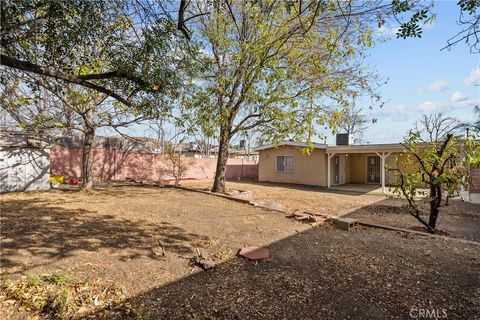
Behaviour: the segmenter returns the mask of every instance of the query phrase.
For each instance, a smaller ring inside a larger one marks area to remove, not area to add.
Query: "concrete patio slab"
[[[393,190],[394,192],[394,187],[387,186],[385,193],[382,192],[382,188],[380,185],[362,184],[353,184],[350,183],[346,184],[333,186],[329,189],[331,190],[344,191],[349,192],[353,192],[372,195],[394,195]],[[418,189],[417,194],[418,197],[421,197],[423,195],[420,193],[428,191],[425,189]]]

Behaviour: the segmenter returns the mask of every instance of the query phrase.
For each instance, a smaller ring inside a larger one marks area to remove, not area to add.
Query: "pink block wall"
[[[121,150],[100,148],[93,151],[93,175],[96,180],[124,180],[128,178],[139,180],[145,180],[156,181],[173,179],[173,177],[165,176],[165,168],[169,165],[164,155],[159,154],[143,153],[125,152]],[[55,147],[50,149],[50,163],[52,175],[60,175],[77,178],[81,178],[82,156],[82,148],[71,148]],[[213,179],[215,173],[216,163],[217,159],[188,158],[184,160],[190,162],[190,167],[184,179]],[[227,162],[226,178],[231,180],[235,180],[242,177],[258,176],[258,166],[256,161],[230,158]]]
[[[236,180],[242,177],[258,177],[258,165],[257,161],[243,159],[235,158],[229,158],[227,162],[226,174],[226,178],[230,180]],[[216,166],[216,159],[212,159]],[[212,177],[212,179],[214,175],[214,171]]]

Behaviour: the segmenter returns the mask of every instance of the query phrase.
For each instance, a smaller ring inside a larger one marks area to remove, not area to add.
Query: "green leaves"
[[[36,0],[3,0],[1,11],[2,25],[0,33],[2,39],[1,54],[38,66],[41,72],[32,73],[32,69],[5,68],[9,75],[2,74],[2,107],[9,108],[9,112],[22,126],[43,129],[57,128],[61,123],[65,128],[83,129],[87,112],[92,115],[89,125],[96,127],[109,126],[117,127],[170,112],[189,71],[191,54],[195,53],[195,47],[185,49],[183,41],[176,33],[176,25],[156,0],[122,0],[114,1],[92,0],[50,1]],[[50,73],[41,73],[48,68]]]
[[[467,12],[471,15],[473,15],[480,6],[480,1],[476,0],[459,0],[457,3],[457,5],[459,5],[462,11],[466,11]]]
[[[402,13],[406,12],[410,10],[412,6],[410,4],[408,0],[400,1],[402,0],[393,0],[392,2],[393,8],[393,12],[396,14]]]
[[[68,82],[87,87],[91,90],[104,93],[117,100],[129,105],[152,104],[158,94],[174,96],[181,83],[180,77],[188,57],[178,43],[184,41],[175,35],[175,25],[168,14],[159,8],[159,4],[153,0],[124,0],[114,1],[92,0],[51,1],[35,0],[6,0],[2,2],[1,14],[2,26],[0,33],[2,40],[1,53],[6,56],[26,61],[37,66],[37,73]],[[18,70],[33,72],[31,67]],[[40,68],[46,68],[53,72],[46,72]],[[18,68],[9,63],[9,67]]]
[[[401,38],[405,39],[409,37],[416,37],[421,38],[423,31],[420,25],[421,22],[427,20],[429,11],[425,9],[415,12],[411,18],[408,22],[402,24],[397,32],[397,38]]]
[[[368,22],[360,18],[352,20],[336,17],[348,12],[348,3],[333,1],[297,3],[292,1],[287,7],[283,2],[237,2],[216,6],[207,1],[198,6],[210,13],[199,18],[198,29],[194,30],[199,42],[206,42],[205,68],[199,75],[199,81],[203,85],[196,88],[202,93],[193,94],[189,105],[196,109],[196,114],[208,113],[212,115],[208,120],[201,116],[201,123],[216,121],[217,126],[230,126],[232,134],[256,128],[268,139],[275,140],[289,137],[308,141],[316,134],[314,124],[318,122],[338,122],[339,118],[325,119],[322,111],[326,105],[347,95],[358,94],[374,95],[371,83],[376,81],[375,76],[365,72],[361,65],[364,48],[373,45],[372,32]],[[202,12],[191,12],[198,15]]]

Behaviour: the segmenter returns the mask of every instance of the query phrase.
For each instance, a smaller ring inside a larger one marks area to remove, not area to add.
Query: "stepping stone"
[[[295,210],[293,213],[294,218],[297,220],[305,220],[310,218],[311,216],[310,214],[306,213],[303,211],[299,210]]]
[[[313,216],[306,214],[297,214],[296,216],[295,214],[295,219],[299,221],[304,220],[308,220],[313,218]]]
[[[306,212],[299,210],[297,210],[293,212],[294,219],[298,221],[309,220],[313,221],[316,224],[322,224],[325,222],[326,218],[325,216],[318,214]]]
[[[326,218],[319,216],[315,216],[313,217],[315,221],[315,222],[319,224],[323,224],[326,220]]]
[[[294,211],[293,214],[295,216],[302,216],[306,214],[304,211],[300,210],[298,210],[298,209]]]
[[[270,254],[268,249],[256,246],[249,246],[251,247],[246,247],[242,248],[239,252],[239,255],[253,261],[266,259],[270,258]]]
[[[313,213],[314,216],[321,217],[325,218],[329,216],[328,215],[323,213],[315,212],[317,213]]]

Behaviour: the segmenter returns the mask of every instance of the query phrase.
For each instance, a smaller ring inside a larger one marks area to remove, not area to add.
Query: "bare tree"
[[[168,126],[168,121],[165,116],[160,115],[154,119],[152,119],[147,122],[149,128],[143,133],[147,136],[149,136],[156,140],[157,144],[161,147],[157,149],[157,153],[161,153],[165,152],[166,147],[166,141],[168,133],[167,124]]]
[[[476,53],[480,52],[480,1],[476,0],[459,0],[458,4],[460,8],[459,18],[457,20],[458,25],[462,26],[462,29],[453,36],[447,40],[447,45],[440,50],[450,49],[454,46],[459,43],[465,43],[469,46],[472,53]]]
[[[476,115],[476,119],[472,121],[474,122],[468,123],[464,123],[463,125],[466,129],[470,129],[475,133],[480,133],[480,108],[479,106],[475,106],[474,111]]]
[[[351,99],[350,101],[344,101],[341,106],[330,107],[326,109],[325,114],[328,118],[333,119],[337,119],[335,129],[337,129],[343,133],[347,133],[356,136],[361,136],[367,128],[368,119],[366,114],[361,106],[357,106],[355,99]]]
[[[167,177],[174,177],[174,185],[178,186],[180,182],[186,175],[192,164],[191,160],[185,157],[186,146],[184,140],[191,136],[189,131],[185,126],[178,123],[181,119],[166,118],[161,116],[148,122],[149,124],[148,132],[156,137],[156,140],[161,143],[161,151],[166,161],[166,166],[159,169],[157,173],[160,177],[160,182],[163,183],[167,181]]]
[[[449,134],[456,135],[460,134],[460,132],[462,125],[458,120],[452,117],[446,117],[441,113],[437,114],[423,115],[421,119],[414,124],[415,131],[419,133],[421,138],[423,142],[444,141]]]
[[[360,107],[356,107],[355,105],[351,105],[343,110],[343,115],[342,119],[340,123],[340,128],[346,131],[344,132],[355,135],[363,133],[367,129],[367,125],[366,125],[368,121],[366,115],[362,113],[363,109]]]
[[[184,156],[183,152],[181,145],[169,144],[165,151],[166,158],[168,162],[167,167],[166,173],[174,178],[174,182],[175,186],[179,185],[181,180],[185,177],[188,171],[191,166],[192,162]]]

